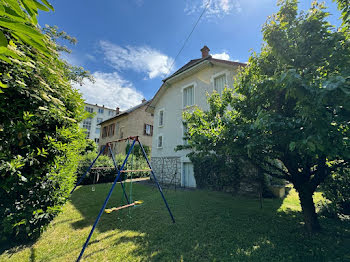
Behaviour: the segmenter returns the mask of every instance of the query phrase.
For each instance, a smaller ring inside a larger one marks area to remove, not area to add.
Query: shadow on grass
[[[35,262],[36,260],[35,248],[33,247],[31,247],[30,250],[31,254],[30,255],[30,260],[31,262]]]
[[[320,222],[324,229],[321,233],[313,236],[305,235],[300,212],[289,211],[279,212],[278,208],[283,204],[281,199],[265,199],[261,210],[259,200],[246,198],[233,197],[223,193],[200,190],[194,191],[173,191],[169,190],[166,196],[177,223],[172,223],[159,192],[148,186],[135,184],[133,189],[134,195],[133,200],[144,200],[144,204],[140,207],[114,212],[110,214],[103,214],[96,229],[101,233],[113,230],[120,232],[137,232],[135,236],[121,236],[109,244],[113,246],[132,244],[137,247],[128,251],[135,257],[146,258],[151,261],[227,261],[336,261],[350,261],[348,248],[350,244],[350,223],[321,218]],[[85,218],[71,225],[77,229],[88,226],[92,226],[112,184],[97,185],[95,193],[88,187],[81,187],[72,195],[72,203]],[[122,204],[121,187],[117,187],[107,207],[118,206]],[[102,249],[89,253],[89,246],[85,256],[91,257]],[[102,239],[90,242],[90,246],[98,244]]]

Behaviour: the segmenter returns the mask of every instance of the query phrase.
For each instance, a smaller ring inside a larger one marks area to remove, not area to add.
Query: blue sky
[[[212,0],[210,5],[185,47],[171,68],[174,59],[208,0],[105,0],[101,1],[91,0],[51,0],[56,12],[42,12],[39,16],[39,22],[42,26],[46,24],[58,26],[62,30],[78,39],[78,45],[71,47],[73,53],[62,57],[69,62],[83,67],[94,75],[96,83],[87,82],[79,88],[87,102],[100,104],[113,108],[118,106],[123,110],[140,103],[142,98],[151,99],[161,85],[162,81],[166,76],[192,59],[201,58],[200,50],[205,44],[211,49],[210,53],[220,58],[247,62],[251,50],[259,51],[262,41],[261,28],[269,15],[275,13],[278,9],[276,4],[277,0]],[[339,25],[339,12],[332,1],[327,0],[328,11],[332,14],[329,19],[332,24]],[[306,9],[311,6],[312,0],[300,1],[300,9]]]

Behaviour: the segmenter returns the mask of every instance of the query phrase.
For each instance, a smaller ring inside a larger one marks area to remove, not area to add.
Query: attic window
[[[158,148],[162,148],[163,146],[163,136],[161,135],[158,136],[157,146]]]
[[[185,107],[194,105],[194,87],[193,85],[188,87],[187,87],[183,89],[183,106]]]
[[[214,89],[220,94],[222,93],[226,85],[226,76],[227,75],[223,74],[219,76],[214,78]]]
[[[159,122],[159,127],[162,127],[164,124],[164,110],[160,110],[159,113],[159,119],[158,124]]]

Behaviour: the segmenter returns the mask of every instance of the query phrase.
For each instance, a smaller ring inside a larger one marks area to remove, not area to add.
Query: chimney
[[[116,109],[116,114],[117,116],[120,112],[120,108],[118,106]]]
[[[200,51],[202,52],[202,58],[204,58],[210,55],[209,54],[210,49],[205,45]]]
[[[144,97],[142,100],[142,104],[143,103],[147,101]]]

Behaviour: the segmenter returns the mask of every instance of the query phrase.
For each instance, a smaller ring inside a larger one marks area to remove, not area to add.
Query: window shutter
[[[146,124],[144,124],[144,135],[146,135]]]

